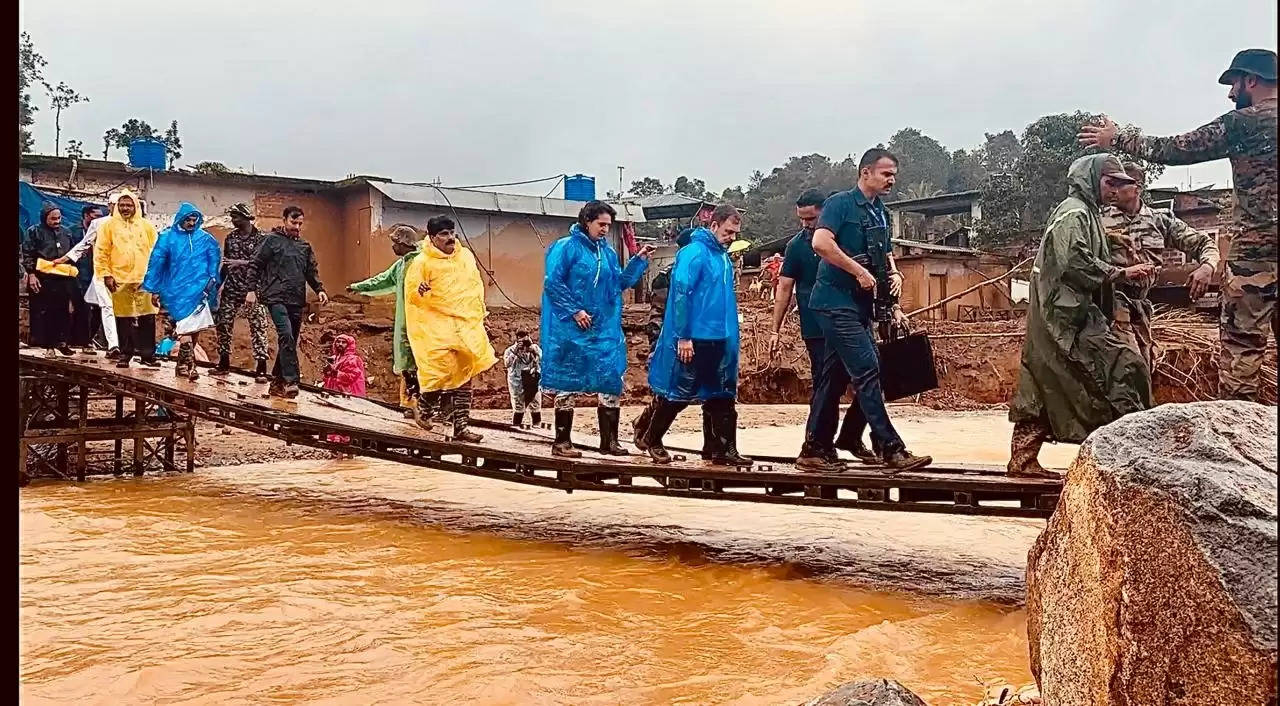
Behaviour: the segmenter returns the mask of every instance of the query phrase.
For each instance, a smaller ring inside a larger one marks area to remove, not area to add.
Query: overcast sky
[[[934,0],[782,2],[774,0],[612,2],[371,0],[359,2],[134,0],[120,7],[81,0],[21,1],[20,20],[47,61],[47,78],[65,81],[92,99],[63,113],[63,137],[82,140],[91,156],[101,157],[103,131],[136,116],[159,128],[179,119],[185,165],[208,159],[261,173],[324,178],[368,173],[406,182],[440,179],[447,185],[482,184],[580,172],[596,176],[599,193],[617,186],[620,164],[628,181],[651,174],[669,183],[679,174],[702,178],[716,192],[800,154],[819,152],[836,159],[859,153],[905,126],[916,127],[952,149],[978,145],[986,132],[1021,128],[1041,115],[1079,109],[1102,112],[1160,135],[1190,130],[1231,108],[1217,78],[1239,48],[1276,46],[1277,7],[1273,0],[1081,0],[1073,3]],[[37,91],[36,152],[53,152],[53,121],[44,96]],[[1227,184],[1230,168],[1223,162],[1191,168],[1191,182]],[[1187,185],[1188,169],[1176,167],[1160,181]]]

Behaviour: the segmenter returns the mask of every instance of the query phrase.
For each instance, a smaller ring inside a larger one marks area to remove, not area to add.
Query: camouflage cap
[[[1139,164],[1135,162],[1125,162],[1123,166],[1126,173],[1130,176],[1140,185],[1145,184],[1145,169]]]
[[[1100,172],[1101,176],[1108,177],[1133,183],[1138,182],[1135,178],[1127,173],[1123,165],[1119,159],[1112,155],[1107,155],[1102,163]]]
[[[1277,81],[1277,56],[1274,51],[1263,49],[1245,49],[1236,54],[1230,66],[1219,78],[1219,84],[1230,85],[1237,74],[1252,74],[1267,81]]]
[[[393,243],[409,246],[415,246],[422,240],[422,235],[418,230],[411,226],[403,224],[398,224],[391,229],[390,238]]]

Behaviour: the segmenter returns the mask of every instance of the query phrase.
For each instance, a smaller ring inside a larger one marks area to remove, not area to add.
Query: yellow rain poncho
[[[103,278],[112,277],[118,287],[111,297],[115,316],[127,318],[156,314],[156,309],[149,294],[140,290],[140,285],[144,280],[150,255],[157,239],[156,229],[142,216],[142,208],[136,195],[128,189],[122,189],[110,216],[100,227],[94,250],[94,267],[95,277]],[[119,200],[131,199],[135,205],[134,215],[127,219],[120,215],[118,208]]]
[[[406,264],[404,276],[405,326],[417,367],[420,390],[426,392],[456,389],[493,365],[497,360],[484,327],[486,311],[484,286],[473,253],[458,244],[452,254],[446,254],[424,240],[419,255]],[[425,282],[430,287],[424,294],[418,294],[419,285]]]

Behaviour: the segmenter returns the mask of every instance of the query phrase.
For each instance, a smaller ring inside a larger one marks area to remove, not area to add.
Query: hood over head
[[[139,219],[143,218],[141,201],[133,191],[127,188],[123,188],[116,196],[116,201],[112,206],[112,215],[123,220],[131,221],[135,219]],[[124,199],[130,199],[133,203],[135,207],[133,217],[126,219],[118,213],[118,203]]]
[[[355,338],[347,334],[340,334],[333,339],[331,346],[331,351],[334,356],[340,356],[346,354],[357,354],[357,343]]]
[[[1069,167],[1067,177],[1069,196],[1075,197],[1097,208],[1101,208],[1101,180],[1104,175],[1132,182],[1133,178],[1126,173],[1120,160],[1113,155],[1103,153],[1083,156],[1077,159]]]
[[[184,219],[193,214],[197,215],[197,221],[194,228],[191,232],[198,232],[201,228],[204,221],[204,217],[201,211],[194,205],[188,202],[182,202],[174,218],[171,226],[174,231],[181,231],[180,225]]]
[[[48,218],[53,211],[61,211],[61,208],[52,202],[45,201],[42,205],[41,209],[40,222],[42,226],[49,227]]]

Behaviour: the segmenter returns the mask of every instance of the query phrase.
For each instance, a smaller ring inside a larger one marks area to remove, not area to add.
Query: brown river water
[[[1021,595],[1026,551],[1044,522],[559,492],[374,461],[349,460],[268,464],[201,470],[193,476],[93,480],[83,484],[36,482],[20,492],[20,677],[23,704],[228,703],[394,704],[417,703],[550,704],[797,704],[849,679],[881,676],[898,679],[933,705],[977,703],[983,696],[978,681],[1030,683]]]

